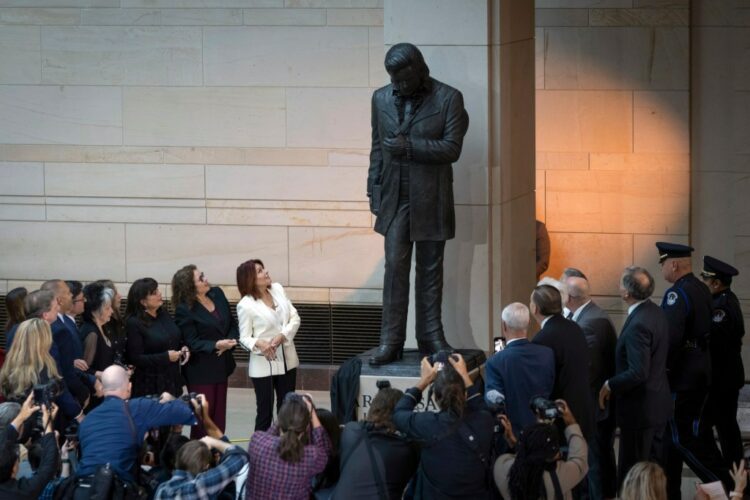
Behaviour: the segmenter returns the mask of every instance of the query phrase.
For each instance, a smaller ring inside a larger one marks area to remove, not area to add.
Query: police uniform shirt
[[[713,312],[711,295],[707,287],[691,272],[678,279],[665,293],[661,305],[667,317],[670,330],[670,350],[667,362],[670,387],[673,392],[707,388],[710,382],[710,360],[708,352],[708,344]]]
[[[721,368],[714,370],[713,386],[736,390],[744,386],[744,369],[741,356],[742,338],[744,334],[744,322],[738,298],[730,289],[725,289],[713,295],[713,308],[710,343],[711,356],[712,362]]]

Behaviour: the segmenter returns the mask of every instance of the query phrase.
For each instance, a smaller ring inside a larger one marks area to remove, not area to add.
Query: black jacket
[[[729,288],[713,295],[713,312],[710,342],[710,350],[712,362],[712,387],[718,390],[738,389],[744,386],[745,376],[741,354],[744,332],[744,322],[738,298]]]
[[[379,498],[377,479],[380,478],[383,492],[391,499],[400,499],[407,484],[416,471],[419,463],[419,448],[401,435],[372,429],[372,425],[364,422],[350,422],[344,427],[341,437],[341,473],[333,496],[333,500],[356,498],[366,499]],[[375,463],[373,463],[368,449],[368,441]]]
[[[344,362],[332,377],[330,388],[331,408],[337,419],[342,424],[356,420],[357,416],[356,412],[357,408],[360,384],[359,385],[362,362],[361,358],[355,357]]]
[[[178,362],[170,362],[168,350],[180,350],[183,343],[180,330],[164,307],[158,310],[156,318],[143,320],[135,316],[129,316],[126,322],[128,360],[136,367],[131,379],[132,383],[132,397],[160,394],[164,392],[168,392],[177,398],[182,392],[183,380]]]
[[[222,290],[217,287],[212,287],[206,295],[214,302],[216,310],[221,319],[217,318],[197,301],[190,308],[185,304],[180,304],[176,309],[175,320],[181,331],[184,343],[190,348],[191,354],[190,360],[183,368],[183,374],[188,384],[214,384],[225,383],[236,367],[232,351],[225,351],[221,356],[217,356],[215,346],[217,341],[225,339],[239,339],[238,324],[231,314],[230,306]]]
[[[616,400],[617,423],[621,427],[634,429],[661,426],[672,416],[672,402],[666,372],[666,366],[669,343],[669,329],[665,313],[650,300],[646,300],[635,309],[627,318],[617,342],[616,351],[616,375],[609,379],[609,385]]]
[[[413,411],[421,400],[422,393],[415,388],[409,388],[394,409],[393,420],[396,428],[409,438],[421,442],[422,448],[415,489],[415,498],[434,499],[491,499],[491,465],[482,464],[482,456],[489,460],[495,422],[475,384],[468,389],[466,407],[460,420],[451,412]],[[462,434],[464,430],[470,432],[471,438]],[[476,449],[472,449],[467,443],[468,439]],[[459,426],[462,421],[466,426]]]
[[[551,398],[565,400],[580,426],[584,436],[588,440],[593,429],[593,404],[590,391],[589,376],[589,366],[590,356],[584,333],[579,325],[557,314],[550,317],[539,332],[533,338],[534,343],[544,345],[551,348],[555,355],[555,383]]]
[[[58,451],[54,433],[47,433],[40,438],[40,443],[42,447],[42,454],[39,468],[30,478],[12,479],[0,484],[0,499],[16,499],[20,500],[27,499],[37,499],[49,482],[55,477],[58,467]],[[7,430],[0,430],[5,433],[4,439],[0,450],[4,453],[8,453],[8,446],[16,446],[17,432],[13,426],[9,425]],[[31,425],[30,421],[24,425]]]
[[[464,107],[462,94],[457,90],[434,79],[428,78],[426,95],[403,134],[410,140],[410,151],[408,157],[395,158],[386,150],[381,147],[382,140],[394,136],[400,127],[392,85],[388,85],[375,91],[372,98],[371,122],[372,128],[372,141],[367,184],[367,190],[372,212],[378,216],[374,228],[376,232],[385,235],[395,216],[398,205],[401,169],[409,168],[409,201],[410,217],[413,222],[410,226],[410,240],[415,241],[445,241],[455,236],[455,223],[452,163],[457,161],[461,153],[464,136],[468,128],[469,119]],[[380,192],[380,205],[376,203]]]
[[[667,364],[669,381],[672,392],[687,391],[699,389],[707,389],[710,384],[711,365],[708,347],[713,307],[711,295],[706,285],[690,272],[679,279],[665,292],[661,306],[667,317],[670,333],[670,349]]]

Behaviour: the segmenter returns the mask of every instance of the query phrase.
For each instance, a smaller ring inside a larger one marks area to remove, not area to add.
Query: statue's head
[[[400,43],[391,47],[386,54],[385,59],[385,67],[391,78],[391,81],[394,87],[401,95],[408,96],[413,94],[424,82],[429,76],[429,69],[426,64],[422,54],[417,47],[409,43]]]

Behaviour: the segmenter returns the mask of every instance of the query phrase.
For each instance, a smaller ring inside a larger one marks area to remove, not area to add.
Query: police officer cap
[[[669,258],[673,258],[690,257],[694,248],[687,245],[667,242],[656,242],[656,246],[659,252],[659,263],[660,263]]]
[[[702,277],[708,277],[720,279],[736,276],[740,273],[736,268],[716,258],[706,255],[703,259],[704,264],[701,273]]]

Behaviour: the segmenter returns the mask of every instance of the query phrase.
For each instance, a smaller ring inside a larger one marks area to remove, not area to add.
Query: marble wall
[[[618,323],[622,321],[622,307],[617,296],[618,280],[623,267],[636,263],[650,269],[657,279],[657,296],[665,290],[653,243],[658,240],[685,241],[690,240],[690,62],[689,1],[615,0],[540,0],[536,2],[536,171],[536,205],[538,218],[545,221],[551,238],[552,256],[548,275],[558,277],[565,266],[579,267],[589,276],[595,295],[607,305]]]
[[[382,0],[0,0],[0,233],[0,294],[20,284],[35,286],[36,282],[56,276],[86,280],[109,276],[124,287],[138,277],[152,276],[166,285],[176,269],[192,261],[236,297],[235,267],[250,256],[263,258],[275,279],[286,285],[293,299],[310,302],[379,303],[382,284],[382,238],[374,233],[365,191],[370,139],[370,94],[388,81],[384,68],[384,6]]]
[[[750,65],[750,3],[740,0],[536,0],[536,20],[537,216],[546,222],[552,240],[552,262],[547,274],[557,277],[565,266],[581,267],[590,277],[597,299],[607,306],[618,325],[624,320],[623,308],[617,296],[618,276],[624,266],[634,264],[645,266],[657,277],[657,301],[665,289],[653,243],[661,239],[692,244],[696,249],[693,268],[701,269],[703,254],[713,255],[736,265],[742,273],[733,286],[742,301],[747,323],[750,318],[750,220],[745,197],[750,184],[750,150],[747,145],[750,134]],[[746,366],[750,367],[750,349],[746,349]]]
[[[365,190],[370,144],[370,95],[389,80],[382,66],[386,47],[406,40],[421,46],[434,77],[462,90],[471,120],[461,159],[455,166],[457,236],[446,246],[444,307],[447,336],[456,346],[490,348],[502,302],[526,298],[533,280],[534,140],[533,89],[533,7],[525,0],[139,0],[0,0],[0,215],[0,255],[0,291],[57,276],[87,280],[109,276],[124,288],[135,279],[150,275],[166,286],[175,270],[190,261],[200,266],[212,282],[223,285],[236,298],[234,276],[237,263],[254,256],[264,259],[274,278],[284,284],[294,301],[380,303],[383,267],[382,237],[374,233]]]

